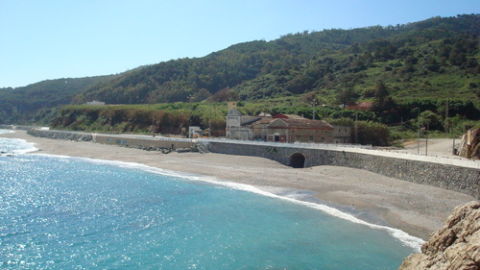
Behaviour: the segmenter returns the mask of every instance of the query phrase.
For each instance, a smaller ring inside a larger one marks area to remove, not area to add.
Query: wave
[[[423,239],[410,235],[402,230],[382,225],[371,223],[360,219],[351,214],[342,211],[337,209],[320,203],[301,200],[287,195],[279,195],[255,186],[228,181],[220,180],[218,178],[187,173],[180,172],[158,168],[139,163],[131,162],[105,160],[89,158],[47,154],[36,154],[42,156],[49,156],[59,158],[65,158],[83,160],[93,163],[109,165],[126,168],[137,169],[167,176],[194,181],[204,182],[212,184],[253,193],[267,197],[279,199],[318,210],[330,215],[347,221],[366,226],[370,228],[385,231],[395,238],[401,241],[405,245],[419,252],[421,245],[425,242]]]
[[[13,138],[0,138],[0,149],[1,155],[16,155],[25,154],[38,151],[39,149],[35,147],[35,144],[27,141],[23,139]],[[4,146],[5,148],[1,147]]]
[[[10,134],[15,132],[12,130],[0,129],[0,134]]]

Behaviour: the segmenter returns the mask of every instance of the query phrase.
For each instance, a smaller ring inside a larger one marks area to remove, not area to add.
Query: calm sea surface
[[[80,159],[18,154],[11,156],[0,156],[0,269],[358,269],[396,269],[404,257],[414,251],[384,231],[349,222],[301,205],[244,191],[131,168]],[[32,147],[21,140],[0,139],[0,151],[13,152]]]

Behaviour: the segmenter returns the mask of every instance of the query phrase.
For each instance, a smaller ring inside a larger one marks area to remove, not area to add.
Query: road
[[[406,144],[404,149],[399,151],[415,154],[425,155],[432,156],[436,156],[462,159],[462,158],[452,154],[453,143],[453,139],[447,138],[449,139],[428,139],[428,147],[426,148],[426,139],[421,139],[413,141],[410,141]],[[455,143],[458,144],[460,141],[460,139],[455,139]]]

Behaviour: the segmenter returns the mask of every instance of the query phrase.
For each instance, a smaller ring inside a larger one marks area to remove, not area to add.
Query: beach
[[[154,151],[147,151],[110,145],[105,145],[88,142],[79,142],[32,137],[21,130],[14,133],[0,135],[1,137],[18,138],[34,143],[38,149],[37,153],[141,163],[150,166],[170,170],[213,177],[218,181],[227,181],[251,185],[276,194],[299,194],[300,199],[317,201],[351,213],[360,218],[376,224],[386,225],[400,229],[414,236],[427,239],[433,231],[437,230],[455,207],[475,199],[468,195],[435,187],[417,184],[387,177],[363,170],[343,167],[327,166],[318,166],[310,168],[295,169],[265,158],[206,153],[176,153],[164,154]]]

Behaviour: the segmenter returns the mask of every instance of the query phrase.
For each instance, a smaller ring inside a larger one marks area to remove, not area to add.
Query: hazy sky
[[[335,28],[351,28],[375,25],[393,25],[417,21],[436,16],[451,16],[468,13],[480,13],[480,0],[327,0],[222,0],[171,0],[25,0],[0,0],[0,87],[25,85],[47,79],[100,75],[118,73],[139,66],[184,57],[199,57],[239,42],[262,39],[271,40],[288,33]]]

